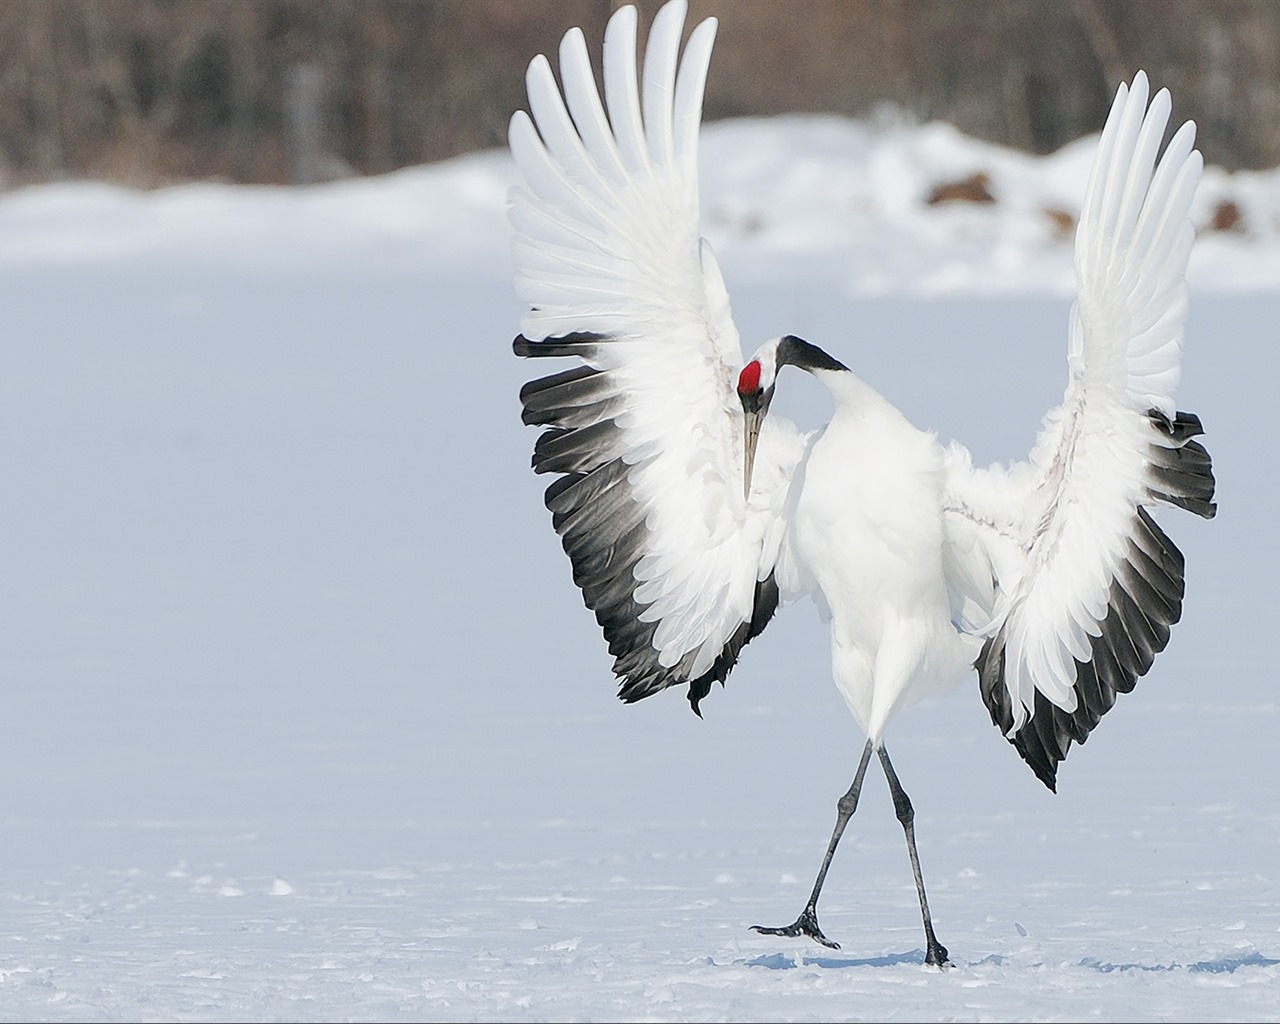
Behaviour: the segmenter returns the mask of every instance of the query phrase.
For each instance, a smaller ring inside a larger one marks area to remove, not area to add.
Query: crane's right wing
[[[793,427],[776,417],[760,440],[751,506],[743,497],[743,415],[734,384],[743,360],[724,284],[698,223],[697,145],[704,84],[717,22],[708,18],[694,30],[680,59],[685,2],[665,4],[654,20],[645,57],[642,88],[636,69],[636,11],[624,6],[610,18],[604,40],[605,113],[580,29],[565,35],[559,52],[563,97],[545,57],[534,58],[526,76],[532,118],[520,110],[510,122],[510,149],[525,182],[511,196],[517,291],[529,304],[514,351],[523,357],[577,357],[577,366],[528,383],[521,391],[524,422],[547,427],[534,446],[534,471],[558,474],[544,497],[586,603],[604,630],[624,701],[634,701],[672,685],[687,684],[694,711],[714,680],[723,682],[744,644],[762,630],[778,604],[778,588],[773,573],[782,539],[782,496],[802,442]]]

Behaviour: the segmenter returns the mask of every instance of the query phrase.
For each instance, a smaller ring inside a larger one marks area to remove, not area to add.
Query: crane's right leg
[[[873,750],[873,743],[868,740],[850,789],[839,799],[837,821],[810,897],[799,918],[793,924],[783,927],[752,926],[753,930],[763,934],[795,937],[803,934],[832,949],[840,949],[839,944],[827,938],[819,927],[816,914],[816,905],[837,846],[849,821],[856,810],[862,785]]]
[[[886,748],[882,746],[878,752],[894,802],[896,815],[904,830],[922,913],[927,948],[925,960],[927,964],[942,967],[950,966],[947,949],[936,939],[924,886],[914,834],[914,809],[891,764]]]

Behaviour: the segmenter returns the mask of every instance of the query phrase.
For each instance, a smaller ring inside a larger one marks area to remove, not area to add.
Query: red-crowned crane
[[[717,22],[698,24],[680,56],[686,2],[671,0],[654,18],[640,76],[636,64],[636,11],[626,6],[610,17],[604,40],[601,99],[581,30],[569,30],[560,47],[560,88],[542,55],[527,70],[529,109],[512,117],[509,145],[524,182],[511,196],[517,291],[529,305],[513,348],[520,357],[573,357],[573,368],[531,381],[521,391],[524,422],[546,427],[534,446],[533,469],[556,476],[544,497],[587,605],[604,631],[624,702],[681,685],[695,710],[785,598],[808,594],[830,624],[832,676],[867,739],[807,904],[794,924],[759,932],[811,938],[834,948],[819,927],[816,907],[833,854],[855,809],[871,757],[879,758],[906,838],[924,923],[928,965],[949,962],[932,924],[915,842],[912,805],[890,761],[884,734],[895,711],[973,672],[993,722],[1047,787],[1055,789],[1058,764],[1150,666],[1182,613],[1183,559],[1150,510],[1170,505],[1213,517],[1214,478],[1197,417],[1175,408],[1193,229],[1188,213],[1202,165],[1189,121],[1160,149],[1172,103],[1166,90],[1151,97],[1144,72],[1120,85],[1100,139],[1074,239],[1077,292],[1068,327],[1068,378],[1062,403],[1049,412],[1025,463],[976,469],[966,449],[918,428],[839,360],[794,335],[772,339],[744,362],[724,282],[699,226],[697,151],[703,92]],[[807,434],[769,410],[779,372],[788,364],[814,374],[831,390],[835,410],[826,426]]]

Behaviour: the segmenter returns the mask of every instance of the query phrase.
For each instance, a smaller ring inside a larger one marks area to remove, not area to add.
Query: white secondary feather
[[[644,508],[649,537],[634,570],[639,620],[657,624],[652,643],[664,668],[690,657],[689,677],[706,672],[737,628],[752,615],[755,585],[770,572],[780,545],[781,504],[764,487],[784,488],[789,474],[776,468],[798,457],[795,430],[773,422],[761,437],[758,481],[750,509],[744,503],[742,412],[734,387],[743,356],[719,268],[699,231],[697,145],[703,92],[716,26],[714,18],[697,25],[680,57],[685,3],[666,4],[653,21],[640,80],[636,64],[636,11],[622,7],[609,20],[604,45],[602,104],[580,30],[567,33],[560,49],[561,90],[545,57],[534,59],[526,75],[531,116],[519,111],[510,122],[510,148],[525,182],[510,195],[518,294],[530,305],[521,329],[532,342],[585,331],[613,339],[594,350],[592,366],[607,371],[617,393],[626,395],[626,408],[614,418],[633,499]]]
[[[1089,637],[1099,635],[1110,587],[1131,540],[1137,507],[1149,503],[1150,449],[1162,440],[1148,413],[1153,409],[1172,422],[1186,304],[1186,271],[1193,233],[1188,211],[1202,165],[1190,121],[1176,132],[1157,165],[1155,160],[1170,114],[1169,94],[1162,89],[1148,105],[1148,79],[1139,71],[1130,88],[1120,85],[1102,134],[1077,229],[1075,249],[1078,294],[1069,318],[1069,379],[1062,404],[1047,416],[1027,466],[973,470],[966,452],[954,445],[949,454],[949,564],[955,613],[961,626],[991,637],[1003,629],[1005,640],[1005,680],[1013,706],[1013,733],[1025,723],[1037,690],[1064,710],[1075,710],[1076,661],[1090,661]]]

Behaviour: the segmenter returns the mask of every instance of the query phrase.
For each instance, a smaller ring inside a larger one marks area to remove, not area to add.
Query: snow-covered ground
[[[957,966],[928,970],[902,834],[882,786],[870,785],[826,885],[821,923],[843,949],[757,935],[748,926],[790,922],[801,907],[863,742],[829,680],[824,629],[807,603],[783,611],[696,720],[676,690],[628,708],[615,699],[608,654],[572,583],[528,463],[535,432],[520,425],[517,391],[531,371],[510,354],[518,323],[503,210],[510,162],[494,152],[390,176],[299,190],[192,185],[147,194],[89,184],[50,185],[0,196],[0,1018],[7,1020],[603,1021],[608,1020],[1275,1020],[1280,1000],[1280,699],[1272,650],[1278,477],[1273,413],[1280,311],[1280,175],[1207,172],[1196,211],[1202,224],[1229,198],[1243,214],[1243,231],[1202,233],[1195,251],[1181,406],[1202,415],[1219,480],[1219,518],[1165,517],[1189,564],[1184,618],[1155,668],[1066,762],[1051,796],[999,736],[970,686],[900,717],[889,741],[910,794],[938,932]],[[1070,237],[1047,211],[1073,212],[1092,153],[1092,139],[1040,160],[977,144],[947,127],[792,118],[711,125],[704,144],[705,223],[723,263],[746,346],[789,330],[828,347],[924,425],[967,442],[981,460],[1020,457],[1064,384]],[[985,170],[995,203],[927,206],[930,189]],[[778,408],[816,423],[825,398],[796,376]]]

